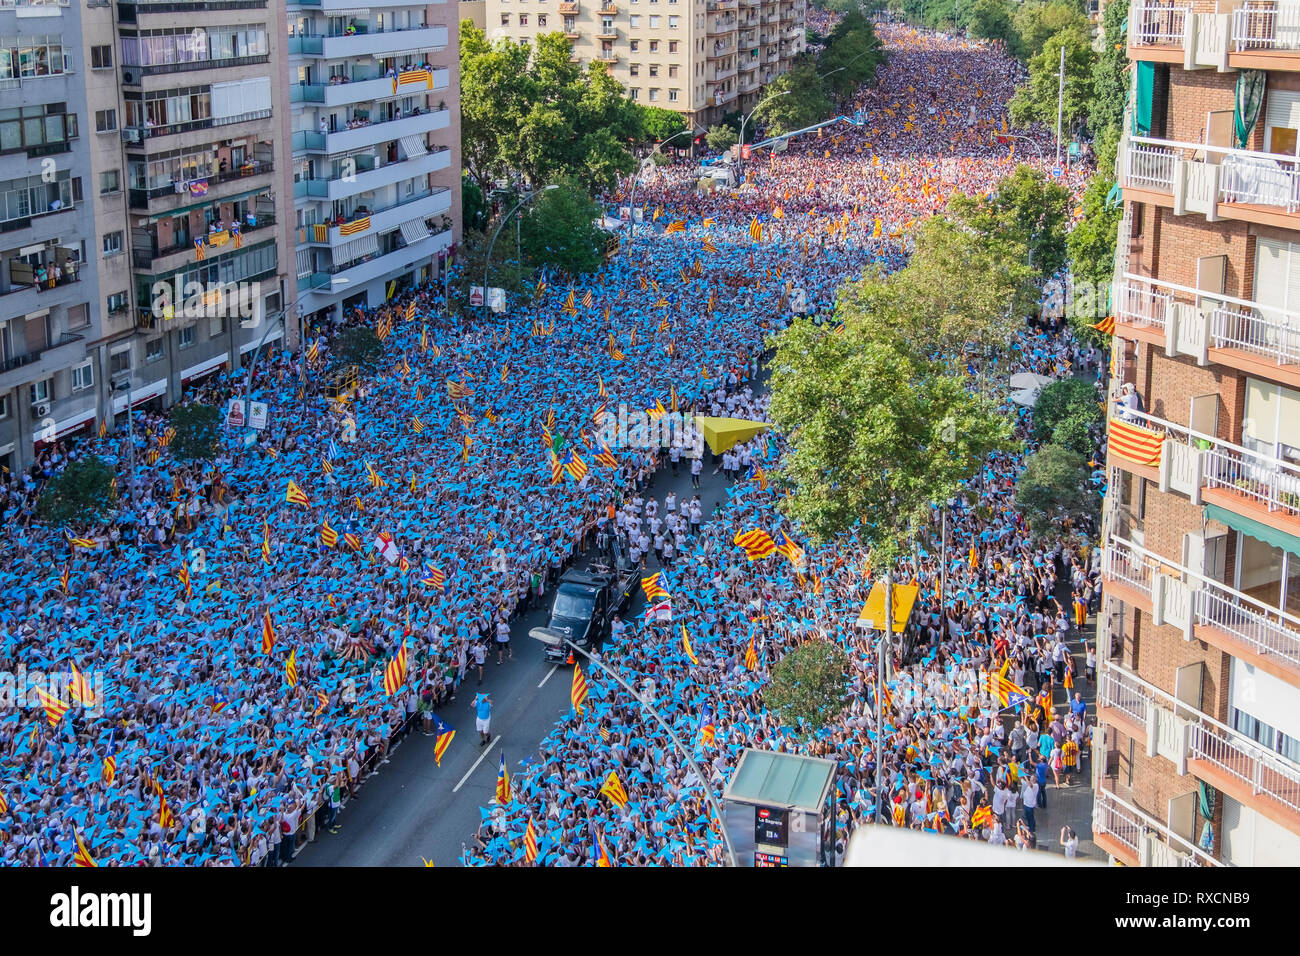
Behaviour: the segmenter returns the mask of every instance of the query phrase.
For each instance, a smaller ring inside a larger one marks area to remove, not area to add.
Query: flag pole
[[[596,657],[570,640],[562,639],[561,643],[568,646],[571,651],[582,655],[593,665],[599,668],[614,680],[640,703],[643,709],[656,719],[662,726],[675,747],[687,761],[699,779],[709,802],[713,809],[726,847],[729,865],[733,867],[738,866],[734,848],[727,832],[723,812],[709,785],[709,778],[704,774],[691,753],[678,738],[672,727],[647,700],[624,681],[622,677]]]

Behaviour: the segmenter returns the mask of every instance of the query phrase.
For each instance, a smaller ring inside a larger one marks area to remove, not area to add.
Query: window
[[[661,17],[652,14],[649,18],[649,28],[653,30],[659,28]]]
[[[67,326],[70,330],[74,330],[84,328],[89,325],[89,319],[88,306],[84,302],[80,304],[69,306],[67,313]]]
[[[576,18],[572,16],[566,16],[564,19],[564,31],[569,34],[576,33]]]
[[[32,404],[42,403],[49,401],[51,392],[49,379],[33,382],[30,386],[30,399]]]
[[[65,51],[61,37],[57,36],[7,37],[0,41],[0,79],[12,79],[58,75],[71,71],[73,60],[71,51]],[[3,6],[13,6],[7,3]]]
[[[6,393],[5,395],[0,395],[0,420],[7,419],[10,415],[10,410],[9,397]]]
[[[177,338],[178,347],[182,349],[187,348],[193,345],[195,341],[194,326],[190,325],[180,329],[178,333],[178,340]]]
[[[668,73],[669,77],[674,78],[678,76],[678,72],[679,68],[678,65],[670,64],[668,69]]]
[[[115,131],[117,127],[116,109],[108,109],[95,111],[95,124],[96,132],[103,133]]]
[[[678,52],[678,41],[673,40],[669,42],[669,53],[674,53]]]
[[[237,25],[239,26],[181,27],[124,32],[121,37],[123,65],[150,66],[208,62],[237,58],[266,57],[269,53],[268,35],[265,26]]]
[[[539,28],[545,28],[547,25],[547,16],[544,14],[539,14],[537,19]]]
[[[657,77],[659,74],[659,64],[650,64],[649,67],[649,76],[653,77]]]
[[[679,29],[680,16],[669,16],[668,21],[668,25],[670,29]]]
[[[629,41],[630,43],[630,52],[639,52],[639,41],[634,39]]]
[[[102,250],[105,257],[116,255],[122,253],[123,231],[114,231],[103,236],[103,241]]]
[[[649,52],[653,53],[657,53],[659,50],[659,41],[655,40],[651,40],[649,44]]]
[[[658,100],[659,89],[655,88],[651,88],[649,91],[649,100],[653,102]]]
[[[213,317],[209,321],[209,332],[208,337],[211,339],[217,338],[223,334],[225,330],[225,315],[218,315]]]
[[[612,17],[602,17],[601,26],[601,33],[607,35],[614,33],[615,31],[614,21]]]
[[[510,14],[501,14],[501,26],[506,27],[510,26]]]
[[[91,47],[91,69],[107,69],[112,68],[113,64],[112,49],[111,45],[101,45]]]
[[[66,209],[81,199],[81,179],[71,179],[70,171],[57,171],[52,182],[47,182],[42,175],[32,176],[21,179],[0,182],[0,221],[13,221]]]
[[[634,76],[634,77],[639,75],[639,64],[634,63],[629,65],[630,76]]]
[[[120,172],[117,168],[112,170],[104,171],[100,173],[99,189],[100,194],[104,195],[119,192],[121,188]]]
[[[66,103],[55,102],[38,105],[0,109],[0,153],[48,146],[57,148],[41,150],[45,153],[61,151],[57,147],[67,147],[68,141],[79,136],[77,115],[66,113]]]
[[[528,15],[523,13],[519,14],[519,25],[522,27],[526,27],[528,24]]]
[[[631,88],[629,91],[630,98],[635,101],[639,99],[639,89],[635,88]]]
[[[127,310],[129,304],[127,291],[121,291],[107,296],[107,313],[114,314]]]
[[[629,18],[629,29],[637,29],[640,25],[640,15],[631,15]]]
[[[674,102],[678,100],[678,89],[669,89],[669,100]]]
[[[81,391],[94,386],[93,362],[88,360],[84,364],[71,368],[72,392]]]
[[[129,373],[131,366],[131,351],[129,346],[115,353],[110,355],[110,375],[113,376]]]
[[[153,362],[162,359],[164,350],[162,337],[145,342],[145,356],[146,362]]]

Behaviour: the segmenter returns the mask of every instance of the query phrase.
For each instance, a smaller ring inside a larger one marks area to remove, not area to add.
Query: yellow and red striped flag
[[[325,547],[332,548],[336,547],[338,540],[338,534],[329,524],[327,520],[323,524],[320,533],[320,541]]]
[[[598,792],[608,797],[613,804],[622,809],[627,806],[628,798],[626,791],[615,771],[611,770]]]
[[[571,702],[575,710],[580,716],[583,712],[584,703],[588,695],[588,686],[579,664],[575,662],[575,666],[571,686]]]
[[[1122,458],[1136,463],[1159,468],[1165,436],[1145,428],[1116,419],[1111,417],[1108,424],[1108,445],[1111,452]]]
[[[289,480],[285,495],[285,501],[289,503],[297,504],[303,507],[310,507],[310,501],[304,492],[293,480]]]
[[[752,220],[748,228],[748,233],[754,241],[762,241],[762,227],[756,216]]]
[[[69,705],[37,687],[36,691],[51,726],[57,726],[60,721],[69,708]]]
[[[531,815],[528,820],[524,838],[525,848],[525,862],[531,865],[537,859],[539,852],[537,836]]]
[[[407,644],[404,638],[398,653],[391,659],[385,669],[383,684],[385,696],[392,696],[399,690],[406,681],[407,671]]]
[[[743,548],[746,552],[749,560],[757,560],[768,556],[775,552],[776,548],[774,541],[768,533],[761,529],[755,529],[737,534],[734,539],[734,544]]]
[[[681,626],[683,649],[693,665],[698,665],[698,661],[695,656],[689,640],[688,632],[684,623]]]
[[[744,658],[744,662],[746,669],[752,671],[757,668],[757,657],[755,647],[755,638],[751,636]]]
[[[296,686],[298,679],[296,664],[296,649],[292,649],[287,659],[285,667],[285,679],[291,689]]]
[[[269,607],[264,613],[262,623],[262,653],[269,655],[274,645],[276,635]]]
[[[98,864],[89,851],[81,837],[80,833],[74,830],[74,835],[77,848],[74,858],[74,866],[78,868],[97,868]]]
[[[75,662],[69,661],[71,676],[69,689],[72,699],[83,706],[89,708],[95,706],[96,700],[92,685],[89,679],[76,667]]]

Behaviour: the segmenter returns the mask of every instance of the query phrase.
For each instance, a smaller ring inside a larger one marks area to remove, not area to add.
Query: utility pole
[[[1060,53],[1060,65],[1058,91],[1058,111],[1056,135],[1056,165],[1059,166],[1061,159],[1062,125],[1065,60],[1065,46],[1063,42]]]

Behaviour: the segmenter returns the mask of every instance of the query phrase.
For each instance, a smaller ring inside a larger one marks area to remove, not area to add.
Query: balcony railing
[[[1191,3],[1181,6],[1169,4],[1145,4],[1135,3],[1130,10],[1129,31],[1130,42],[1134,46],[1182,46],[1187,30],[1188,20],[1193,8]]]
[[[193,193],[190,182],[174,183],[145,189],[132,187],[129,191],[129,203],[132,208],[146,208],[149,201],[177,195],[192,195],[196,198],[201,198],[200,194]],[[214,184],[221,184],[267,174],[274,171],[274,164],[269,161],[259,161],[255,163],[246,163],[234,169],[204,177],[193,182],[206,182],[210,188]]]
[[[162,125],[123,127],[121,131],[123,142],[138,143],[148,139],[205,129],[215,128],[267,118],[272,115],[272,110],[269,108],[231,116],[203,119]]]
[[[1162,600],[1178,591],[1178,599],[1188,601],[1190,623],[1197,627],[1211,628],[1224,633],[1262,657],[1268,657],[1300,673],[1300,619],[1219,582],[1165,559],[1130,541],[1113,536],[1108,539],[1103,559],[1103,571],[1106,576],[1130,585],[1150,597],[1154,591],[1153,582],[1158,575],[1167,579],[1160,586]],[[1161,606],[1161,619],[1170,619],[1169,608]],[[1147,581],[1145,589],[1132,584],[1134,579]]]
[[[1176,156],[1173,149],[1135,142],[1125,152],[1125,187],[1171,192],[1173,188]]]
[[[124,82],[128,85],[138,85],[138,77],[215,69],[223,69],[268,63],[270,58],[268,54],[263,54],[219,59],[212,59],[145,65],[123,64]],[[132,79],[127,79],[127,75],[132,75]]]
[[[1241,6],[1233,10],[1232,35],[1235,50],[1239,52],[1252,50],[1285,51],[1300,51],[1300,4],[1280,3],[1269,0],[1247,0]]]
[[[1093,835],[1104,835],[1120,844],[1140,865],[1171,867],[1219,866],[1224,865],[1193,844],[1172,832],[1166,825],[1109,791],[1102,789],[1097,792],[1093,810]]]
[[[138,247],[132,250],[133,266],[142,269],[150,269],[157,260],[179,253],[196,251],[192,239],[166,248],[148,247]],[[241,229],[241,245],[246,236],[275,225],[275,217],[271,215],[258,215],[256,225],[242,224]],[[217,255],[237,248],[233,243],[233,239],[229,239],[220,246],[208,247],[207,255]]]
[[[57,348],[82,340],[84,336],[64,331],[56,340],[39,349],[33,350],[23,354],[0,359],[0,372],[7,372],[39,361],[42,355]]]
[[[1125,187],[1149,189],[1173,194],[1175,214],[1204,213],[1211,221],[1229,212],[1218,207],[1220,203],[1277,207],[1288,213],[1300,211],[1300,160],[1297,156],[1132,136],[1125,149]],[[1212,155],[1216,161],[1206,161]]]

